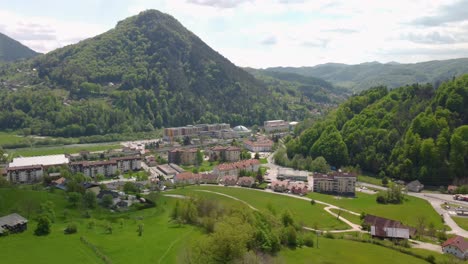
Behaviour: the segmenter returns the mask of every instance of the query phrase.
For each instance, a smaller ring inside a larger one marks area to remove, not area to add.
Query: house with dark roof
[[[401,222],[372,215],[365,215],[364,222],[370,226],[370,232],[373,237],[388,238],[405,239],[409,239],[411,234],[413,233],[412,229],[402,224]]]
[[[1,217],[0,218],[0,235],[7,233],[16,233],[26,231],[27,227],[28,220],[20,215],[16,213],[15,213]]]
[[[468,259],[468,243],[465,239],[465,238],[460,236],[456,236],[451,238],[450,238],[444,242],[441,246],[442,246],[442,250],[444,253],[451,254],[459,258],[464,260]]]
[[[424,185],[417,180],[411,182],[406,185],[406,189],[411,192],[420,192],[424,189]]]

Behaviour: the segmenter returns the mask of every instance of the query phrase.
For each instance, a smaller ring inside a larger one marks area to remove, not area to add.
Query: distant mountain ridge
[[[0,33],[0,61],[9,62],[14,61],[20,59],[28,59],[36,56],[40,54],[31,49],[17,41],[11,38],[4,34]]]
[[[265,71],[284,72],[293,73],[311,77],[315,77],[320,78],[332,83],[337,86],[345,87],[357,92],[373,87],[383,85],[391,88],[395,88],[416,83],[431,83],[437,86],[442,82],[463,74],[468,73],[468,58],[446,60],[432,61],[410,64],[401,64],[397,62],[391,62],[384,64],[377,62],[371,62],[354,65],[350,65],[337,63],[328,63],[319,65],[312,67],[274,67],[265,69]]]

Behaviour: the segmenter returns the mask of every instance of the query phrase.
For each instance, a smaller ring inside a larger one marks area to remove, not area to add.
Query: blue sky
[[[411,1],[403,0],[381,1],[343,0],[328,1],[306,0],[130,0],[98,0],[60,1],[54,0],[30,1],[18,0],[14,1],[0,0],[0,31],[41,52],[46,52],[102,33],[114,27],[118,21],[147,9],[157,9],[163,12],[169,13],[213,48],[238,65],[254,67],[287,66],[310,66],[323,63],[332,62],[355,64],[370,61],[388,62],[393,61],[408,63],[431,60],[468,57],[468,0],[427,1],[417,0]]]

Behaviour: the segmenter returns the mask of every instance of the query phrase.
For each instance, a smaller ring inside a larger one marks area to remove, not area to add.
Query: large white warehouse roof
[[[14,158],[12,162],[9,165],[10,169],[12,167],[19,167],[36,165],[49,166],[60,165],[69,163],[69,160],[65,155],[61,154],[59,155],[37,156],[32,157],[28,157]]]

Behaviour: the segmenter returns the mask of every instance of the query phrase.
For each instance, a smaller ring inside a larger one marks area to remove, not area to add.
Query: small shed
[[[1,217],[0,218],[0,234],[4,234],[5,232],[14,233],[22,232],[26,230],[28,221],[27,219],[16,213],[15,213]]]

